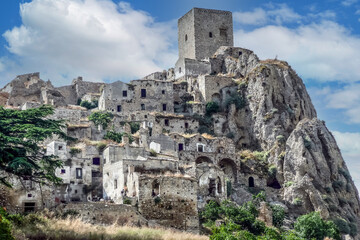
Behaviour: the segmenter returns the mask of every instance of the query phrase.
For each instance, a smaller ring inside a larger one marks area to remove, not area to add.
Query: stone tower
[[[233,46],[233,28],[232,13],[228,11],[215,10],[198,8],[194,8],[178,20],[178,37],[179,59],[176,65],[175,74],[176,72],[177,77],[184,75],[186,64],[184,63],[185,59],[191,59],[199,61],[212,56],[220,46]]]

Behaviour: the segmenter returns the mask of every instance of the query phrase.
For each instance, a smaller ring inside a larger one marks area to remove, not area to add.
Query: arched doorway
[[[253,177],[249,177],[248,182],[249,187],[255,187],[254,180],[254,178]]]
[[[218,165],[224,172],[227,178],[233,183],[235,183],[237,180],[237,167],[234,161],[230,159],[222,159],[218,164]]]

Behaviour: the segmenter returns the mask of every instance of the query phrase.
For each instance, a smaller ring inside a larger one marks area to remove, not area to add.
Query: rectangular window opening
[[[146,98],[146,89],[141,89],[141,98]]]
[[[123,92],[123,97],[127,97],[127,91],[125,89]]]
[[[93,158],[93,165],[100,165],[100,158]]]

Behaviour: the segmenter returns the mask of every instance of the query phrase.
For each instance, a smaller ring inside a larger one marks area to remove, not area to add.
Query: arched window
[[[187,33],[185,36],[185,41],[189,40],[188,39]]]
[[[211,32],[209,32],[209,37],[212,38],[213,37],[213,33]]]
[[[255,186],[254,183],[254,178],[253,177],[249,177],[248,182],[249,180],[249,187],[254,187]]]

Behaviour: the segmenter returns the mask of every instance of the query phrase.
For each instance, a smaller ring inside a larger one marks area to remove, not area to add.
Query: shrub
[[[131,129],[131,133],[133,134],[137,132],[140,128],[140,123],[136,122],[130,122],[129,124]]]
[[[350,181],[351,180],[351,176],[350,176],[349,172],[342,168],[339,168],[338,171],[338,173],[344,176],[347,181]]]
[[[284,224],[283,223],[285,216],[285,212],[284,208],[278,205],[272,205],[271,208],[273,212],[273,224],[274,226],[279,228],[280,227]]]
[[[99,152],[103,152],[104,148],[105,149],[107,145],[106,143],[98,143],[97,146],[97,148]]]
[[[289,187],[293,185],[295,183],[292,181],[287,181],[289,182],[285,182],[285,187]]]
[[[311,149],[311,145],[312,143],[311,139],[307,136],[305,136],[304,138],[303,136],[303,141],[305,148],[307,148],[309,151]]]
[[[351,184],[349,183],[347,183],[346,186],[346,191],[350,193],[351,193],[353,189],[352,188]]]
[[[132,202],[131,201],[129,198],[125,198],[123,201],[123,204],[130,205],[131,205]]]
[[[94,112],[87,118],[91,121],[93,121],[96,126],[97,126],[101,125],[104,129],[107,128],[108,125],[111,121],[113,117],[111,113],[104,112]]]
[[[90,109],[97,108],[98,106],[98,101],[96,100],[94,100],[91,102],[84,100],[86,101],[81,101],[80,104],[80,106],[84,107],[88,109]]]
[[[72,149],[71,147],[69,152],[71,156],[73,156],[77,154],[82,152],[83,151],[79,148],[72,147]]]
[[[124,135],[123,133],[119,133],[112,131],[107,131],[106,136],[105,134],[104,139],[115,141],[115,142],[120,143],[122,142],[122,136]]]
[[[302,199],[298,198],[295,198],[293,201],[293,205],[297,206],[301,206],[303,203]]]
[[[328,193],[330,194],[332,192],[332,188],[330,187],[325,187],[324,190]]]
[[[285,137],[282,135],[278,135],[277,137],[276,135],[276,140],[279,142],[285,142]]]
[[[332,185],[335,190],[341,190],[343,187],[344,183],[340,180],[337,180],[333,181]]]
[[[268,172],[269,176],[274,177],[276,177],[277,171],[277,167],[274,165],[270,165],[268,168]]]
[[[12,226],[9,220],[8,220],[4,217],[6,216],[0,215],[0,239],[3,240],[15,240],[15,238],[13,237],[11,232]]]
[[[158,196],[154,198],[154,202],[155,204],[159,204],[161,202],[161,198]]]
[[[70,209],[65,211],[64,211],[61,216],[64,220],[65,219],[69,217],[72,218],[75,218],[79,216],[80,214],[79,212],[75,210]]]
[[[339,240],[341,239],[339,231],[335,224],[331,221],[325,221],[323,220],[318,212],[311,212],[311,213],[301,216],[298,218],[294,225],[295,230],[300,234],[298,235],[306,239],[311,239],[322,240],[326,237],[329,237],[334,239]]]
[[[350,233],[351,236],[354,237],[357,235],[357,228],[356,224],[352,223],[349,223]]]
[[[278,155],[278,159],[280,160],[284,160],[284,158],[286,153],[287,152],[283,151]]]
[[[268,156],[269,156],[268,152],[262,151],[263,152],[255,151],[254,150],[253,154],[255,158],[255,160],[261,161],[263,162],[267,162]]]
[[[237,93],[231,93],[226,100],[225,103],[226,108],[229,109],[229,108],[231,104],[235,104],[237,110],[241,109],[241,108],[245,107],[246,102],[244,98]]]
[[[347,203],[347,202],[344,198],[340,197],[338,197],[338,200],[341,207],[345,206]]]
[[[154,149],[150,149],[150,156],[156,157],[158,154]]]
[[[216,102],[210,101],[212,102],[208,102],[206,105],[206,115],[210,116],[215,113],[219,112],[220,108],[218,103]]]
[[[350,232],[350,228],[348,222],[341,218],[337,218],[333,220],[334,223],[342,234],[349,234]]]

